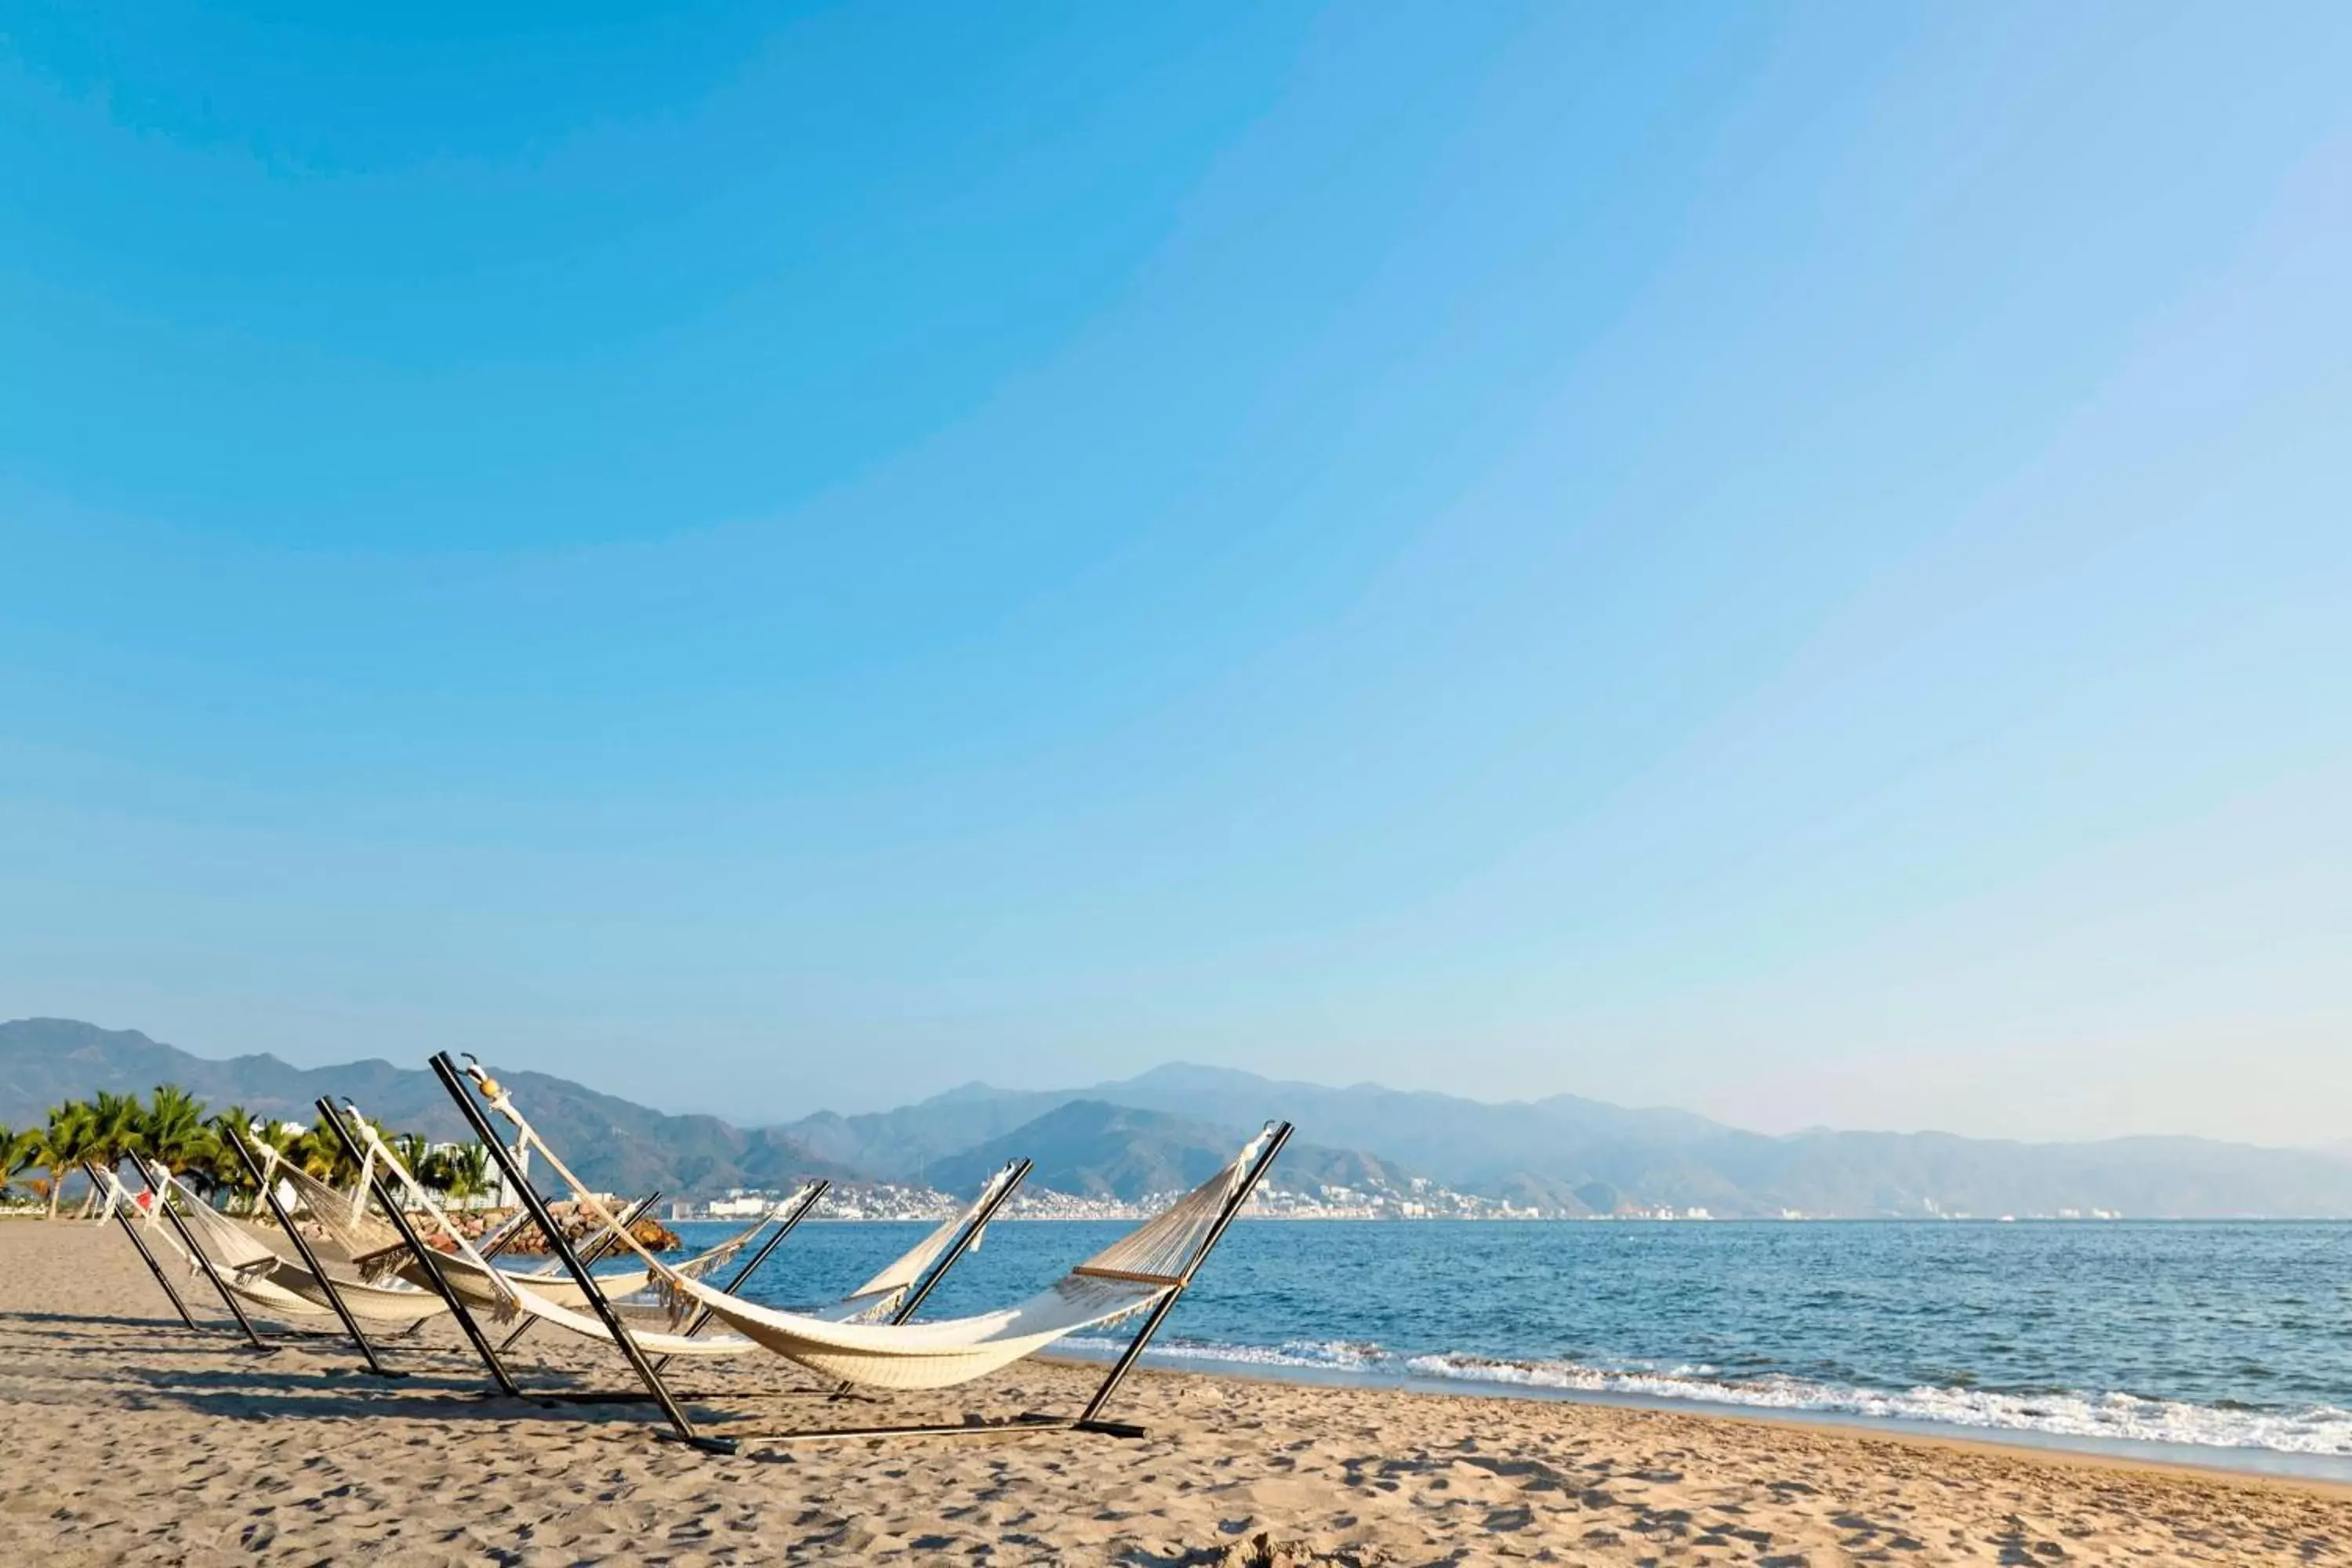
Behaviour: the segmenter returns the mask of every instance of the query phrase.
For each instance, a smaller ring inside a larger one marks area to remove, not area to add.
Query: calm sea
[[[1163,1331],[1156,1359],[1212,1368],[1219,1363],[1291,1375],[1716,1405],[1955,1427],[2074,1445],[2197,1448],[2203,1460],[2352,1476],[2352,1225],[2275,1223],[1380,1223],[1255,1221],[1234,1226]],[[1129,1228],[1114,1223],[1001,1223],[925,1307],[925,1318],[988,1310],[1024,1297]],[[851,1289],[920,1234],[913,1225],[839,1223],[806,1225],[768,1261],[748,1293],[779,1306],[809,1305]],[[688,1226],[693,1246],[729,1227]]]

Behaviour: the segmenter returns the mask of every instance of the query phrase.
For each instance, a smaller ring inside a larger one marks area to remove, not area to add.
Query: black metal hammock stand
[[[1082,1266],[1076,1274],[1154,1288],[1139,1327],[1082,1410],[1073,1417],[1031,1414],[999,1422],[817,1428],[758,1435],[758,1441],[779,1442],[902,1436],[1019,1435],[1056,1428],[1125,1437],[1141,1437],[1142,1426],[1106,1419],[1102,1414],[1223,1236],[1250,1200],[1293,1133],[1292,1123],[1270,1123],[1244,1168],[1236,1169],[1212,1218],[1177,1272],[1163,1274]],[[734,1440],[703,1434],[694,1425],[589,1272],[557,1233],[542,1199],[491,1127],[487,1114],[448,1052],[433,1057],[432,1068],[470,1125],[546,1230],[574,1280],[667,1421],[673,1437],[710,1452],[733,1452]],[[521,1147],[537,1141],[497,1085],[476,1067],[473,1075],[492,1104],[516,1122]],[[585,1200],[586,1194],[541,1142],[551,1163]]]

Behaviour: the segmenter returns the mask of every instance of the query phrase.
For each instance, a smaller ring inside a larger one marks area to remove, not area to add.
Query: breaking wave
[[[1366,1342],[1294,1341],[1276,1346],[1257,1346],[1172,1340],[1156,1341],[1146,1355],[1151,1361],[1197,1361],[1221,1363],[1345,1372],[1367,1372],[1394,1368],[1397,1360],[1378,1345]],[[1122,1340],[1074,1337],[1063,1342],[1069,1348],[1098,1354],[1113,1354],[1125,1347]]]
[[[1272,1347],[1193,1342],[1155,1344],[1148,1359],[1377,1375],[1381,1378],[1489,1385],[1902,1422],[1921,1422],[1993,1432],[2032,1432],[2063,1438],[2142,1442],[2352,1458],[2352,1411],[2326,1405],[2286,1410],[2209,1405],[2111,1392],[2010,1393],[1975,1388],[1916,1386],[1901,1392],[1829,1384],[1792,1377],[1728,1378],[1704,1365],[1608,1368],[1565,1361],[1518,1361],[1461,1353],[1397,1355],[1369,1342],[1294,1341]],[[1082,1339],[1066,1342],[1074,1348],[1102,1353],[1118,1350],[1118,1341]]]

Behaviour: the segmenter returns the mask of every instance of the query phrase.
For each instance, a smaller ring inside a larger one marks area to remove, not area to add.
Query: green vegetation
[[[288,1163],[339,1186],[357,1180],[358,1169],[323,1119],[309,1128],[257,1115],[238,1105],[207,1117],[205,1105],[174,1084],[162,1084],[143,1104],[138,1096],[100,1091],[88,1101],[76,1100],[52,1107],[42,1125],[18,1130],[0,1126],[0,1199],[11,1196],[10,1186],[26,1171],[46,1173],[25,1183],[53,1220],[58,1216],[65,1186],[85,1163],[107,1170],[135,1155],[158,1162],[186,1179],[214,1202],[233,1210],[248,1210],[259,1202],[258,1189],[230,1142],[231,1133],[241,1133],[257,1153],[265,1145]],[[427,1187],[459,1203],[489,1193],[493,1185],[488,1152],[473,1145],[431,1147],[421,1134],[392,1132],[378,1124],[375,1130]],[[100,1195],[94,1189],[84,1195],[79,1213],[93,1214]]]

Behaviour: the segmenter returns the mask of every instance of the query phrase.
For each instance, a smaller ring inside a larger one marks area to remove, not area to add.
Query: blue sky
[[[2338,7],[1419,7],[628,8],[525,9],[47,7],[11,15],[0,65],[0,1014],[80,1016],[217,1055],[264,1049],[305,1063],[460,1047],[660,1104],[757,1118],[890,1104],[969,1079],[1057,1086],[1190,1058],[1318,1079],[1679,1105],[1768,1130],[1822,1123],[2048,1136],[2183,1130],[2284,1142],[2340,1139],[2352,1082],[2352,15]]]

